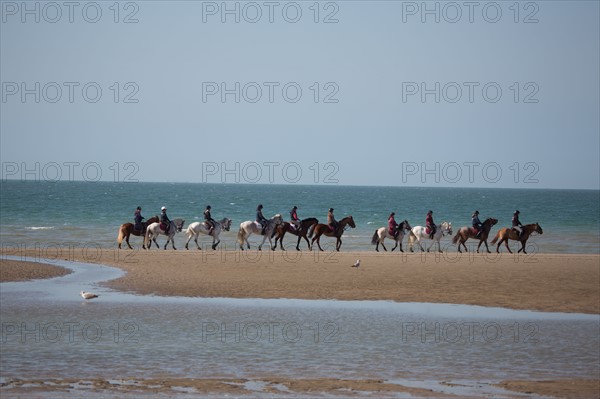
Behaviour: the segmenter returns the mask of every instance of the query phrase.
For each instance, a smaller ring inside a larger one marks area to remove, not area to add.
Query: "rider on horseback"
[[[333,232],[336,233],[337,233],[338,223],[335,218],[333,214],[334,209],[333,208],[329,208],[327,217],[327,221],[328,225]]]
[[[519,214],[520,214],[519,210],[516,210],[512,218],[512,229],[517,233],[518,237],[518,239],[520,239],[522,232],[522,226],[523,226],[519,219]]]
[[[432,211],[433,210],[429,210],[426,217],[426,226],[430,231],[429,238],[432,240],[436,231],[436,226],[433,220]]]
[[[262,212],[263,206],[262,204],[259,204],[257,208],[256,218],[256,222],[260,224],[262,228],[261,235],[265,235],[265,230],[268,225],[268,220],[264,217]]]
[[[164,205],[161,209],[160,222],[161,220],[161,227],[165,226],[164,227],[165,234],[167,234],[168,235],[170,227],[171,222],[166,213],[167,209]]]
[[[215,227],[215,221],[211,216],[210,209],[211,211],[211,207],[209,204],[204,211],[204,216],[205,222],[209,227],[208,235],[211,235],[213,230]]]
[[[389,234],[390,234],[395,238],[397,238],[399,233],[398,226],[397,222],[395,220],[394,215],[395,217],[395,212],[393,212],[389,215],[388,220],[388,226]]]
[[[139,205],[134,213],[134,230],[141,231],[143,230],[142,221],[144,218],[141,214],[142,209]]]
[[[472,218],[472,224],[473,228],[477,231],[476,238],[480,238],[479,237],[481,233],[483,224],[481,222],[478,215],[479,215],[479,211],[477,210],[473,213]]]
[[[297,230],[300,228],[300,224],[301,222],[297,215],[297,206],[294,206],[290,212],[290,223],[293,227],[296,231]]]

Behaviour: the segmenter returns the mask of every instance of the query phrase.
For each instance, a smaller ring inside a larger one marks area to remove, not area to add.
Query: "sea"
[[[0,241],[3,247],[38,247],[64,245],[74,245],[116,248],[118,227],[124,222],[133,222],[133,212],[140,205],[145,219],[158,214],[162,206],[167,207],[170,219],[181,218],[185,220],[184,230],[190,223],[203,220],[204,207],[211,205],[213,218],[219,220],[225,217],[232,219],[232,229],[221,236],[221,249],[237,249],[236,236],[241,221],[254,220],[257,204],[263,204],[266,218],[279,213],[288,221],[291,207],[298,206],[299,218],[315,217],[325,224],[328,208],[333,207],[338,220],[349,215],[353,216],[357,227],[344,232],[341,251],[375,251],[371,238],[376,229],[386,225],[389,214],[395,212],[397,221],[408,220],[411,226],[424,225],[427,211],[432,209],[435,222],[450,221],[455,232],[462,226],[470,226],[472,213],[479,209],[481,221],[492,216],[500,221],[492,229],[489,242],[499,228],[510,226],[513,212],[518,209],[522,223],[539,223],[543,230],[543,235],[533,234],[527,245],[528,253],[600,254],[600,191],[594,190],[409,187],[386,187],[327,185],[298,185],[181,183],[42,181],[0,181]],[[451,237],[444,237],[440,243],[444,252],[456,252],[456,246],[451,243]],[[334,250],[335,240],[324,237],[321,242],[324,250]],[[284,239],[284,249],[295,248],[296,237],[289,236]],[[185,244],[185,233],[179,233],[175,238],[176,247]],[[250,236],[253,249],[262,240],[259,236]],[[141,244],[141,238],[133,237],[130,242],[138,248]],[[201,242],[208,245],[212,240],[204,235]],[[469,240],[470,250],[477,243]],[[159,243],[164,243],[167,237],[160,237]],[[510,242],[513,248],[518,248],[516,242]],[[301,249],[306,250],[306,244],[301,244]]]

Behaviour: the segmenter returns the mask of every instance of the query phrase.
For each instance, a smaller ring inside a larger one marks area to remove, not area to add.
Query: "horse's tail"
[[[500,231],[498,231],[495,236],[491,242],[491,244],[495,244],[499,238],[500,236]]]
[[[117,241],[118,243],[118,248],[121,248],[121,245],[125,235],[124,228],[123,224],[119,229]]]
[[[242,227],[240,227],[240,229],[237,235],[237,239],[240,246],[243,246],[245,236],[244,231]]]
[[[459,230],[453,238],[452,241],[453,244],[455,244],[458,242],[460,234],[460,233]]]
[[[372,237],[371,243],[372,245],[376,245],[378,241],[378,230],[376,229],[373,236]]]
[[[411,229],[409,236],[408,244],[411,246],[413,245],[413,243],[416,239],[417,238],[413,231]]]
[[[150,229],[147,229],[144,238],[144,246],[148,249],[150,249],[152,247],[148,245],[149,241],[151,243],[150,239],[150,235],[151,233]]]
[[[310,227],[308,231],[307,237],[310,238],[312,238],[315,229],[317,225],[317,223],[313,223]]]

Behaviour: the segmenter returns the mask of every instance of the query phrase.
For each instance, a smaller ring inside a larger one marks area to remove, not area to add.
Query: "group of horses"
[[[246,221],[241,223],[237,238],[240,249],[244,251],[244,242],[250,250],[249,238],[252,234],[264,236],[258,247],[260,251],[268,238],[271,250],[276,250],[278,241],[281,249],[285,250],[283,246],[283,238],[288,233],[297,236],[296,250],[300,251],[300,244],[303,238],[308,245],[308,249],[312,250],[315,242],[321,252],[320,238],[324,236],[336,238],[335,250],[340,251],[342,243],[341,237],[346,229],[356,227],[353,217],[349,216],[342,218],[335,229],[326,224],[319,223],[317,218],[302,219],[297,227],[283,220],[281,214],[276,214],[263,226],[255,221]],[[404,219],[393,233],[387,226],[376,229],[370,244],[375,245],[378,253],[380,244],[386,252],[384,241],[387,237],[396,243],[391,252],[398,248],[403,253],[402,243],[405,235],[409,234],[408,244],[411,253],[416,245],[424,252],[425,250],[420,241],[427,240],[433,241],[427,248],[427,253],[437,243],[437,250],[442,253],[440,241],[442,237],[453,235],[452,223],[445,221],[439,224],[433,234],[424,226],[411,227],[408,221]],[[164,249],[171,243],[173,249],[176,249],[173,238],[176,233],[182,231],[185,223],[183,219],[173,219],[166,233],[157,215],[144,222],[140,231],[131,223],[125,223],[120,226],[118,233],[118,248],[121,249],[122,241],[126,242],[128,247],[132,249],[129,240],[131,235],[144,237],[142,248],[150,249],[153,241],[159,249],[156,239],[160,234],[168,236]],[[197,249],[201,249],[198,240],[200,234],[210,235],[213,239],[211,247],[214,251],[220,242],[219,237],[222,231],[230,231],[232,219],[224,218],[214,223],[213,229],[205,222],[195,222],[190,224],[186,230],[187,239],[184,247],[189,250],[189,243],[193,237]],[[460,228],[451,241],[457,245],[458,252],[462,252],[461,246],[467,251],[465,243],[468,239],[480,240],[477,249],[478,254],[482,244],[485,244],[486,250],[490,253],[487,241],[492,227],[499,221],[494,218],[488,218],[483,222],[479,232],[472,227],[466,226]],[[512,253],[507,240],[514,240],[521,243],[521,247],[518,251],[526,254],[526,242],[533,233],[544,234],[538,223],[523,225],[521,235],[511,228],[501,228],[490,243],[497,244],[496,250],[499,254],[500,245],[504,242],[508,251]]]

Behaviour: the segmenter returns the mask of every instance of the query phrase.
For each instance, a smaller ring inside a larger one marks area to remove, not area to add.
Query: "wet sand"
[[[163,251],[104,250],[92,256],[74,253],[17,253],[4,250],[5,254],[97,263],[117,266],[127,272],[126,276],[103,284],[115,289],[142,294],[171,295],[199,297],[338,299],[347,300],[390,300],[406,302],[454,303],[561,312],[600,313],[600,255],[563,255],[537,254],[529,256],[504,254],[500,257],[478,254],[461,255],[455,254],[340,253],[249,251]],[[33,393],[71,389],[73,385],[88,385],[97,392],[105,390],[112,392],[137,391],[159,393],[169,392],[174,387],[186,387],[205,394],[251,394],[244,385],[249,380],[183,379],[166,377],[162,379],[128,381],[118,384],[104,380],[81,381],[77,380],[29,381],[12,380],[1,388],[4,393]],[[317,393],[350,395],[354,392],[371,392],[379,397],[403,393],[425,397],[454,396],[419,388],[408,387],[379,380],[292,379],[260,377],[260,392],[291,395]],[[538,381],[501,381],[497,386],[510,391],[564,398],[598,398],[600,381],[579,379],[557,380],[546,379]],[[0,282],[59,276],[68,273],[67,269],[46,264],[1,260],[0,265]],[[359,268],[350,267],[358,259],[362,260]]]
[[[600,314],[600,255],[560,255],[550,254],[516,255],[450,254],[417,253],[413,254],[362,252],[355,253],[258,251],[166,250],[138,251],[113,249],[100,251],[92,256],[74,253],[62,254],[43,254],[54,258],[113,265],[128,272],[124,277],[105,283],[111,288],[134,293],[167,296],[252,298],[287,298],[355,300],[390,300],[404,302],[450,303],[558,312],[571,312]],[[5,276],[13,275],[14,263],[2,261]],[[18,254],[40,257],[41,254],[30,251]],[[48,266],[37,265],[36,273],[42,273]],[[359,268],[350,267],[358,259],[362,260]]]
[[[555,380],[533,381],[520,380],[518,381],[504,381],[496,386],[512,391],[529,394],[533,393],[539,395],[559,398],[576,399],[596,399],[600,397],[600,379],[595,380],[575,379],[567,380]]]
[[[205,378],[201,379],[164,377],[151,379],[90,379],[80,380],[76,378],[65,379],[35,380],[10,379],[0,385],[0,389],[7,395],[16,394],[37,397],[49,392],[66,393],[75,388],[89,392],[115,395],[135,393],[148,395],[157,394],[174,394],[183,390],[203,395],[222,395],[242,397],[252,397],[257,394],[271,394],[280,397],[293,397],[297,395],[315,395],[320,396],[324,394],[344,397],[367,394],[379,397],[395,397],[399,394],[408,394],[415,397],[456,398],[473,397],[477,396],[444,392],[443,387],[468,387],[455,384],[443,382],[435,389],[411,387],[375,379],[350,380],[325,378],[309,379],[267,378],[258,380]],[[511,397],[510,391],[528,395],[538,395],[569,399],[596,399],[600,394],[600,380],[576,379],[528,381],[504,381],[494,385],[507,391],[503,397]],[[487,384],[477,383],[478,387]]]
[[[71,273],[68,269],[61,267],[52,265],[48,265],[30,262],[26,262],[2,260],[0,262],[0,282],[7,282],[26,281],[36,279],[45,279],[63,276]]]

